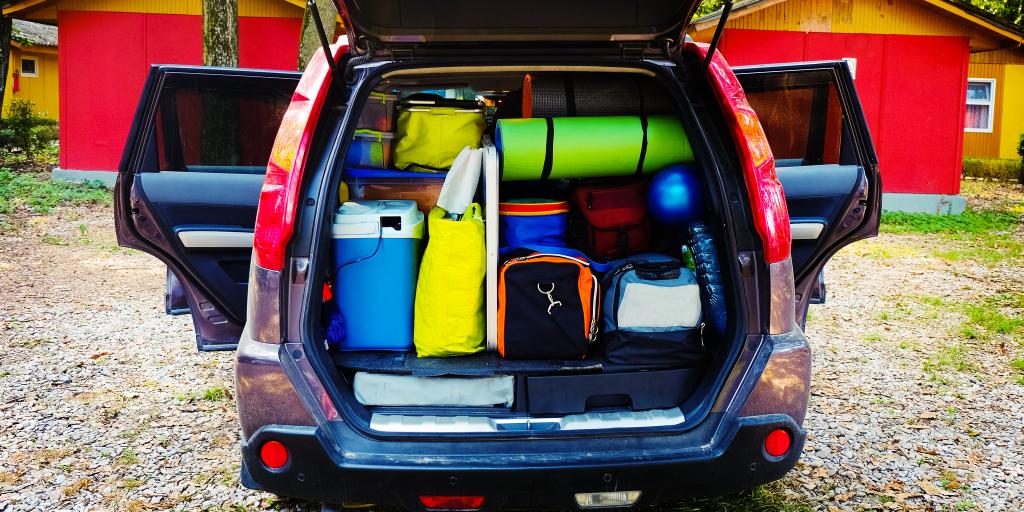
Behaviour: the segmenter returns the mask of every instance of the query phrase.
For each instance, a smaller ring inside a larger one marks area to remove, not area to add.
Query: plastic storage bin
[[[392,144],[394,137],[394,133],[364,129],[356,130],[346,158],[346,166],[385,169],[391,166]]]
[[[344,203],[336,212],[332,229],[336,283],[334,291],[338,309],[345,323],[346,336],[339,346],[339,350],[378,350],[407,351],[413,348],[413,309],[425,219],[414,201],[405,200],[393,201],[358,200]]]
[[[373,92],[370,96],[364,106],[357,124],[357,129],[366,129],[384,132],[390,132],[394,131],[393,123],[395,108],[398,99],[397,95],[380,92]]]
[[[427,215],[436,204],[447,173],[428,173],[405,171],[370,169],[346,169],[345,180],[351,197],[355,199],[389,199],[393,200],[402,199],[415,201],[420,211]]]

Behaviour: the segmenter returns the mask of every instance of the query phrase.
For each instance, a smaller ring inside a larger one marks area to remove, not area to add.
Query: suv
[[[304,73],[155,65],[148,76],[119,170],[115,208],[119,244],[153,254],[168,266],[167,313],[191,313],[199,350],[237,350],[237,403],[242,432],[241,482],[248,487],[331,505],[371,503],[424,510],[649,506],[690,496],[725,494],[780,478],[796,464],[804,442],[812,354],[802,328],[809,303],[824,301],[823,269],[829,258],[848,243],[878,234],[881,187],[876,156],[847,64],[836,61],[731,68],[721,55],[682,37],[698,2],[611,1],[558,3],[534,0],[497,4],[417,0],[337,1],[349,34],[327,52],[317,52]],[[643,388],[625,400],[587,395],[590,378],[654,375],[649,367],[622,371],[595,361],[584,369],[564,362],[535,362],[510,369],[493,353],[462,363],[453,358],[424,362],[406,354],[337,353],[324,344],[326,287],[331,275],[331,224],[345,174],[345,159],[364,106],[374,91],[418,92],[457,88],[506,99],[525,73],[552,71],[600,76],[628,76],[654,84],[676,112],[706,183],[725,290],[728,324],[688,387],[667,406],[660,387]],[[352,390],[355,371],[422,375],[455,375],[474,364],[491,373],[516,375],[515,402],[491,407],[404,407],[364,405]],[[532,409],[542,394],[578,397],[584,412]]]

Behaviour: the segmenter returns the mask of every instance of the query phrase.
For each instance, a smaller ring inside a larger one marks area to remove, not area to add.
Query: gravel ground
[[[197,354],[189,318],[163,315],[163,266],[148,255],[116,248],[109,208],[62,208],[47,216],[25,217],[21,229],[0,234],[0,343],[5,355],[0,366],[0,510],[311,510],[315,508],[239,487],[239,436],[233,401],[232,353]],[[813,396],[806,426],[810,434],[801,463],[771,491],[792,505],[821,509],[1024,510],[1024,377],[1010,362],[1024,356],[1019,324],[1001,333],[985,327],[968,314],[970,305],[983,305],[1018,320],[1024,307],[1020,260],[985,262],[936,256],[936,238],[917,235],[882,235],[879,239],[859,243],[837,254],[827,272],[829,304],[813,307],[807,333],[814,347]],[[978,201],[1024,203],[1024,190],[1009,195],[974,186]]]

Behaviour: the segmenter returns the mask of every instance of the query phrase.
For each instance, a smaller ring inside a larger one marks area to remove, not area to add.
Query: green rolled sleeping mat
[[[677,117],[657,115],[648,117],[626,116],[536,118],[526,119],[502,119],[497,122],[496,143],[502,159],[502,181],[573,178],[612,177],[654,173],[671,164],[694,162],[693,152],[688,139]]]

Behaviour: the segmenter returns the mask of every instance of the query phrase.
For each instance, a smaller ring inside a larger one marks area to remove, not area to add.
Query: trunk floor
[[[498,374],[592,374],[630,372],[641,370],[665,369],[671,366],[637,366],[612,364],[598,357],[581,360],[511,360],[502,358],[498,353],[485,352],[464,356],[445,358],[417,358],[414,352],[355,351],[331,353],[333,360],[337,366],[350,370],[425,376],[451,375],[456,376],[485,376]]]

